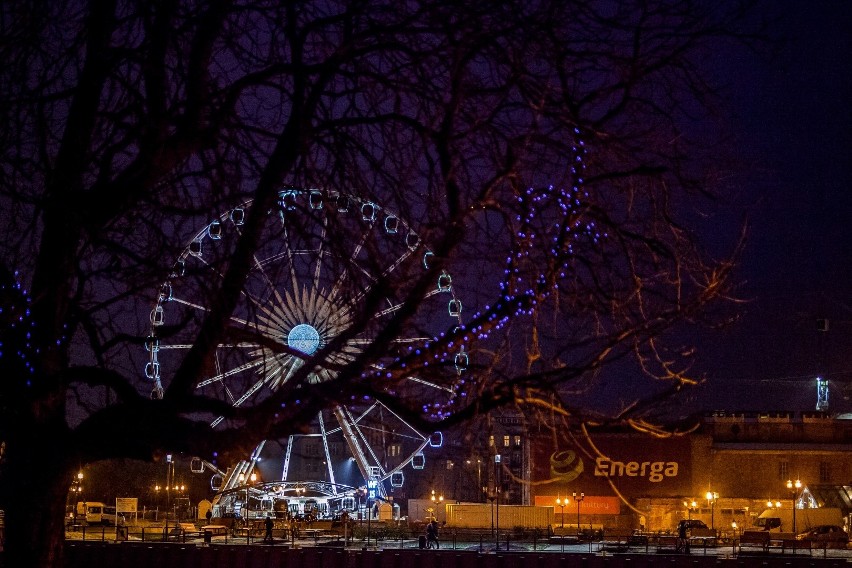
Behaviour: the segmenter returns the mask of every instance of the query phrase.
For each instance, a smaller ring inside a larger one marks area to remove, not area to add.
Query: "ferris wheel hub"
[[[318,332],[312,325],[302,323],[293,327],[288,334],[287,339],[287,343],[290,348],[297,350],[308,355],[314,354],[320,346],[320,336]]]

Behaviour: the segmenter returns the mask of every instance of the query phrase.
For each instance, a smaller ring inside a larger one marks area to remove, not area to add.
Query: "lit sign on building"
[[[611,477],[647,477],[649,482],[656,483],[663,481],[664,477],[676,477],[678,474],[678,462],[664,462],[660,461],[650,462],[646,461],[640,462],[633,461],[627,462],[613,461],[603,457],[596,458],[596,465],[594,473],[595,476]]]
[[[687,494],[691,490],[692,474],[690,470],[692,449],[690,438],[686,436],[658,439],[637,433],[620,433],[597,433],[590,437],[591,444],[585,446],[581,440],[574,444],[554,445],[547,440],[533,446],[531,479],[536,486],[532,495],[570,494],[574,491],[584,492],[586,496],[609,496],[618,493],[627,495],[660,496]]]

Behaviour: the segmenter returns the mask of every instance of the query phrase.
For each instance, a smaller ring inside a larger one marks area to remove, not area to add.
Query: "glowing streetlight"
[[[793,526],[793,531],[794,535],[797,534],[796,519],[796,514],[797,504],[799,493],[802,487],[802,482],[798,479],[794,482],[791,480],[787,480],[786,487],[791,491],[793,503],[792,502],[793,510],[793,514],[792,518]]]
[[[561,514],[561,527],[564,532],[564,507],[568,504],[569,500],[567,498],[563,501],[559,496],[556,500],[556,505],[560,507],[561,511],[560,516]]]
[[[715,529],[714,522],[714,517],[715,503],[718,498],[718,493],[712,491],[708,491],[705,495],[706,500],[707,499],[708,503],[711,507],[711,529]]]
[[[580,532],[580,503],[584,500],[585,496],[583,492],[577,494],[577,492],[573,492],[572,495],[574,499],[577,504],[577,533],[579,538]]]

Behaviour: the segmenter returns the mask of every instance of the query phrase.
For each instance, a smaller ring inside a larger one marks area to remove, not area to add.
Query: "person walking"
[[[438,537],[438,528],[437,521],[433,519],[427,526],[426,528],[427,544],[427,548],[432,548],[433,544],[436,549],[440,548]]]
[[[678,527],[678,539],[676,549],[678,552],[685,553],[689,553],[688,528],[687,523],[681,520]]]

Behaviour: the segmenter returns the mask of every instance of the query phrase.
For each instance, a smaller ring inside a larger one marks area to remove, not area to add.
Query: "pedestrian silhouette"
[[[427,548],[433,548],[433,544],[436,549],[440,548],[438,537],[438,528],[437,521],[433,519],[427,526],[426,528],[427,544]]]

